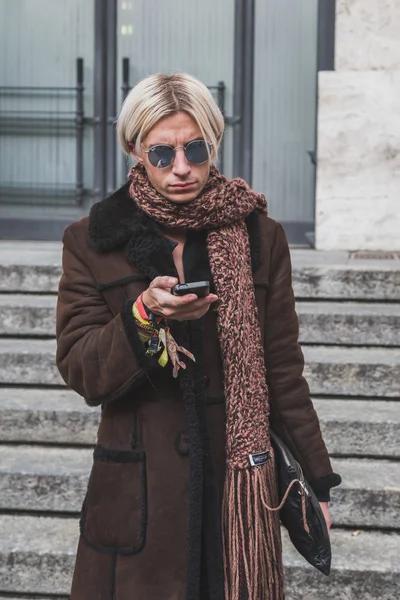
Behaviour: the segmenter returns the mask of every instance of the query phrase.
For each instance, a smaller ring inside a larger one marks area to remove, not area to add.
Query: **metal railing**
[[[75,104],[74,109],[67,110],[53,109],[44,109],[34,110],[25,108],[13,109],[0,109],[0,136],[15,138],[19,136],[25,138],[46,137],[60,142],[64,136],[75,136],[75,182],[71,184],[42,182],[37,180],[23,183],[16,181],[0,181],[0,202],[6,202],[10,200],[24,204],[31,204],[30,199],[41,198],[44,205],[54,202],[58,205],[82,204],[85,197],[92,195],[92,190],[84,188],[84,128],[89,125],[93,125],[94,119],[87,117],[84,111],[84,97],[83,58],[76,58],[76,85],[72,87],[44,87],[4,86],[0,87],[0,101],[5,99],[12,100],[13,104],[26,101],[42,105],[49,102],[57,107],[61,104]]]
[[[96,172],[107,173],[108,186],[106,193],[112,193],[117,186],[116,168],[117,170],[116,133],[115,128],[117,116],[105,114],[106,110],[92,116],[85,114],[84,62],[82,58],[76,58],[76,85],[72,87],[0,87],[0,99],[6,97],[16,100],[23,98],[32,104],[34,99],[40,99],[40,110],[25,109],[0,110],[0,136],[8,136],[14,139],[19,136],[33,140],[37,137],[48,138],[50,144],[55,140],[58,153],[64,136],[74,137],[75,157],[75,180],[73,184],[44,182],[36,180],[23,183],[19,181],[0,181],[0,202],[7,203],[30,204],[40,198],[40,204],[45,205],[68,206],[80,206],[86,198],[101,198],[101,191],[96,184]],[[84,187],[84,150],[85,130],[89,127],[95,129],[95,138],[103,140],[104,146],[101,153],[94,140],[93,148],[94,180],[91,187]],[[121,105],[131,89],[130,76],[130,59],[124,56],[122,65]],[[208,86],[225,117],[225,99],[226,87],[224,82],[220,81],[215,86]],[[220,149],[218,166],[223,173],[224,167],[224,147],[223,142]],[[74,107],[69,110],[60,110],[59,105],[66,102],[73,103]],[[121,182],[126,181],[126,162],[122,160]],[[56,109],[43,109],[52,97]],[[73,162],[69,155],[65,160]],[[94,101],[94,107],[98,106],[99,102]],[[40,172],[39,166],[34,172]]]

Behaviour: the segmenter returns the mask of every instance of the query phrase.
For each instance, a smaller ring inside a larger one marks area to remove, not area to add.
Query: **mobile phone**
[[[197,281],[199,282],[194,282],[175,285],[172,289],[172,292],[174,295],[181,296],[192,293],[192,294],[196,294],[199,298],[203,298],[209,295],[210,291],[210,281]]]

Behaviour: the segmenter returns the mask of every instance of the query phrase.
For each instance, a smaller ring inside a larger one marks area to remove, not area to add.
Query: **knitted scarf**
[[[218,335],[223,363],[226,406],[226,473],[222,511],[225,600],[281,600],[283,596],[283,574],[280,532],[278,512],[269,508],[278,504],[273,455],[269,437],[269,407],[264,356],[252,275],[249,239],[245,219],[255,209],[267,213],[266,197],[252,191],[243,179],[226,180],[212,165],[208,180],[201,194],[191,202],[184,204],[174,203],[158,193],[150,183],[143,165],[137,164],[130,171],[130,194],[141,210],[163,226],[207,231],[207,245],[211,271],[218,298]]]

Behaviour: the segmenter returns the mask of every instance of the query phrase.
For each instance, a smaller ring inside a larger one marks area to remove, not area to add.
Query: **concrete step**
[[[81,397],[71,390],[24,388],[9,388],[0,388],[0,442],[41,443],[51,443],[77,445],[93,445],[96,440],[96,434],[100,416],[100,409],[89,408]]]
[[[42,293],[57,292],[59,279],[61,275],[61,259],[62,245],[58,242],[39,242],[31,241],[27,242],[21,241],[16,242],[0,241],[0,291],[11,292],[38,292]]]
[[[298,301],[297,308],[300,324],[300,342],[308,344],[323,344],[372,345],[391,346],[400,345],[400,304],[384,303],[326,302],[316,302]],[[15,336],[55,336],[56,306],[56,295],[8,294],[0,295],[0,335]]]
[[[0,515],[0,530],[2,534],[0,538],[0,588],[1,592],[33,594],[69,594],[79,531],[76,519]]]
[[[92,450],[86,449],[58,448],[54,447],[21,445],[0,445],[0,510],[18,510],[29,511],[80,512],[87,485],[89,475],[92,464]]]
[[[400,585],[400,535],[393,533],[369,532],[363,531],[358,535],[353,535],[352,531],[340,530],[332,530],[331,537],[333,557],[331,575],[326,577],[309,565],[290,543],[288,536],[284,532],[284,558],[286,578],[286,600],[378,600],[398,600]]]
[[[57,369],[55,363],[56,343],[54,339],[46,340],[2,339],[0,339],[0,384],[38,385],[65,385]]]
[[[357,260],[350,258],[348,252],[328,252],[311,250],[297,249],[291,251],[293,270],[293,285],[296,297],[300,299],[312,299],[367,300],[383,301],[388,300],[400,300],[400,260],[394,260],[367,259]]]
[[[96,435],[100,414],[98,409],[89,408],[79,396],[70,390],[23,388],[5,388],[0,388],[0,442],[41,443],[55,443],[75,445],[93,445],[96,440]],[[312,400],[319,416],[324,439],[331,454],[335,454],[386,457],[400,457],[400,448],[398,442],[400,438],[400,409],[397,401],[361,400],[325,398],[316,398]]]
[[[56,296],[46,295],[18,294],[0,294],[0,335],[15,336],[51,336],[55,337],[56,308]]]
[[[330,398],[314,398],[313,403],[319,417],[322,433],[330,454],[341,455],[365,455],[377,457],[400,458],[400,409],[398,401],[360,400],[341,400]]]
[[[92,462],[92,451],[88,449],[72,449],[29,446],[0,445],[0,510],[40,511],[45,512],[79,512],[86,489]],[[381,460],[355,459],[333,459],[333,467],[343,478],[342,486],[332,491],[334,524],[339,526],[399,528],[398,515],[400,508],[400,463]]]
[[[308,379],[312,393],[316,395],[338,395],[400,397],[400,349],[387,348],[339,347],[303,346],[306,363],[305,375]],[[10,338],[0,340],[0,384],[39,385],[63,385],[63,381],[57,370],[55,363],[55,340],[27,340]]]
[[[328,344],[366,346],[372,345],[383,346],[400,346],[400,304],[384,303],[324,302],[316,302],[298,301],[297,308],[300,325],[300,342],[310,344]]]
[[[400,348],[384,348],[346,347],[334,346],[330,347],[318,346],[303,346],[306,366],[304,372],[313,395],[329,395],[379,397],[400,397]]]
[[[400,529],[399,517],[400,507],[400,462],[381,460],[359,459],[337,459],[332,459],[332,466],[335,472],[341,473],[342,479],[342,485],[331,490],[333,523],[338,526],[347,526],[363,528],[367,527],[391,529]]]
[[[293,265],[293,281],[296,297],[306,299],[353,299],[382,301],[387,300],[400,300],[400,261],[392,260],[356,260],[349,258],[348,252],[323,252],[314,250],[292,249],[291,253]],[[57,291],[59,279],[61,275],[61,244],[56,242],[14,242],[2,241],[0,245],[0,291],[15,292],[53,293]]]
[[[285,533],[283,537],[287,600],[377,600],[397,600],[400,581],[400,535],[394,533],[362,532],[356,537],[349,531],[333,530],[331,535],[333,554],[332,574],[329,578],[321,575],[303,559],[292,546]],[[0,588],[4,593],[25,594],[69,594],[78,536],[78,522],[72,519],[2,515],[0,519],[0,529],[3,534],[0,539]]]

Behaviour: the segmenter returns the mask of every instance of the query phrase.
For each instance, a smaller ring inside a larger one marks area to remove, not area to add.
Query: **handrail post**
[[[77,70],[76,95],[76,117],[75,121],[76,135],[76,189],[75,191],[76,201],[79,205],[82,203],[84,194],[84,177],[83,154],[84,132],[84,80],[83,69],[84,63],[83,58],[77,58],[76,64]]]
[[[94,150],[93,154],[94,164],[93,176],[94,202],[104,198],[106,194],[105,164],[106,158],[106,77],[107,55],[107,47],[105,42],[107,33],[106,22],[106,0],[95,0],[95,46],[94,69],[94,133],[93,138]]]
[[[233,166],[233,175],[242,177],[251,185],[252,177],[253,133],[253,108],[254,86],[254,46],[255,24],[255,0],[235,0],[235,44],[234,67],[234,114],[237,119],[233,124],[234,128],[234,134],[233,145],[234,149]]]
[[[106,178],[105,183],[107,196],[111,194],[116,190],[116,141],[115,120],[117,112],[116,102],[117,88],[117,76],[116,72],[117,50],[117,4],[116,0],[107,0],[106,12],[107,46],[106,69],[107,94],[106,103],[107,110],[106,131],[106,150],[105,154],[106,162]]]
[[[124,102],[131,89],[130,82],[130,59],[127,57],[123,57],[122,62],[122,84],[121,88],[122,92],[122,103]],[[127,157],[123,152],[121,160],[121,182],[125,183],[127,179]]]
[[[224,81],[219,81],[217,85],[218,102],[221,112],[225,120],[225,95],[226,87]],[[219,157],[218,164],[220,172],[224,174],[224,144],[225,144],[224,140],[225,136],[222,140],[219,152]]]

